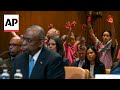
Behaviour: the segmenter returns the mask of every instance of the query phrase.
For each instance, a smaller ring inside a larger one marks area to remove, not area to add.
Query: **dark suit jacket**
[[[78,67],[80,60],[76,61],[74,63],[73,62],[71,66],[73,66]],[[83,67],[85,63],[84,63],[82,67],[83,69]]]
[[[111,70],[115,69],[116,67],[120,66],[120,61],[116,61],[118,62],[114,62],[111,68]]]
[[[105,67],[103,63],[97,63],[99,64],[95,64],[94,69],[94,75],[97,74],[106,74],[105,69]],[[85,66],[87,65],[85,65],[84,64],[83,69],[88,69],[90,72],[90,65]]]
[[[43,47],[41,52],[34,66],[33,70],[31,74],[30,79],[64,79],[65,77],[65,73],[63,61],[61,56],[58,54],[47,49],[48,48]],[[20,54],[16,57],[14,59],[14,66],[12,70],[12,75],[11,77],[12,79],[15,72],[16,69],[21,69],[23,75],[23,79],[28,79],[29,65],[29,55],[26,53],[22,53]]]
[[[63,58],[64,66],[70,66],[70,64],[69,59],[65,58]]]
[[[76,61],[70,65],[73,66],[78,67],[80,60],[79,60],[77,61]]]
[[[111,66],[110,74],[120,74],[120,61],[116,61],[118,62],[113,63],[112,68]]]

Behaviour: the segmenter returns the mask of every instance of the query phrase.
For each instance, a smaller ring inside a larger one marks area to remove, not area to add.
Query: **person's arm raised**
[[[19,37],[14,31],[10,33],[15,37],[20,39],[20,35]]]
[[[75,43],[77,46],[80,42],[82,37],[83,32],[85,31],[86,25],[87,24],[83,24],[81,28],[79,38]]]
[[[106,19],[108,23],[110,23],[111,30],[112,36],[111,35],[112,42],[112,46],[115,47],[116,45],[115,30],[113,18],[111,15],[108,15],[107,19]]]
[[[77,21],[73,21],[71,24],[69,21],[67,23],[66,21],[65,28],[69,30],[66,41],[64,42],[68,43],[69,40],[71,35],[72,35],[72,30],[74,26],[75,28],[76,22]]]
[[[95,35],[91,24],[91,20],[92,16],[88,16],[87,22],[88,26],[88,28],[90,36],[95,43],[97,39]]]

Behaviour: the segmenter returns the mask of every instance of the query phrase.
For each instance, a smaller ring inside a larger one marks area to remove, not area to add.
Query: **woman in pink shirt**
[[[95,35],[92,28],[91,24],[90,20],[91,22],[91,18],[89,15],[88,20],[88,25],[89,33],[94,43],[96,49],[98,53],[100,60],[105,66],[105,68],[111,68],[112,64],[113,64],[113,60],[116,50],[117,40],[116,42],[115,35],[115,30],[113,20],[113,18],[110,14],[107,19],[107,21],[110,25],[111,27],[111,31],[104,31],[102,34],[102,39],[103,41],[102,42],[99,40],[98,39]]]

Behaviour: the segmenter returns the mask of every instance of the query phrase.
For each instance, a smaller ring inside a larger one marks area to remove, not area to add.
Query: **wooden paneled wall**
[[[54,24],[55,27],[60,30],[61,34],[61,35],[69,33],[67,32],[69,31],[65,29],[65,22],[67,21],[71,21],[75,20],[77,23],[77,24],[73,31],[74,32],[76,36],[78,36],[80,32],[81,25],[86,22],[86,18],[87,16],[85,12],[86,11],[0,11],[0,38],[1,36],[0,43],[0,53],[6,50],[8,50],[8,45],[9,41],[12,36],[12,34],[10,33],[5,33],[3,30],[3,15],[6,14],[19,14],[20,16],[20,31],[16,34],[23,34],[25,32],[26,28],[30,26],[30,25],[37,24],[41,26],[45,29],[46,33],[48,30],[48,26],[50,23]],[[101,36],[103,31],[105,30],[109,30],[110,28],[110,27],[106,20],[107,15],[112,14],[114,18],[114,22],[116,30],[116,37],[119,43],[120,41],[120,36],[119,38],[120,29],[119,31],[120,21],[120,11],[102,11],[102,18],[98,18],[93,24],[93,28],[96,36],[101,40],[102,40]],[[92,42],[92,41],[89,36],[87,28],[83,34],[86,38],[87,44],[91,44]],[[119,49],[119,46],[118,47]]]

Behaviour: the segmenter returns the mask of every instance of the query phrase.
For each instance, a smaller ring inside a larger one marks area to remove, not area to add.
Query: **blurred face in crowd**
[[[37,31],[33,29],[33,30],[26,31],[26,32],[23,37],[23,47],[24,51],[28,52],[29,54],[33,55],[38,52],[43,45],[44,41],[43,43],[43,40],[39,38],[39,35]]]
[[[94,51],[90,48],[87,50],[87,57],[90,62],[95,61],[96,55]]]
[[[21,52],[22,40],[21,39],[16,37],[12,37],[12,38],[9,43],[9,51],[11,56],[14,57],[20,53]]]
[[[80,45],[78,45],[78,51],[79,59],[81,60],[85,60],[86,53],[86,49],[84,48],[81,49],[80,47],[79,49]]]
[[[86,45],[86,41],[85,40],[81,40],[80,42],[80,46],[81,45],[85,46]]]
[[[103,38],[103,43],[107,44],[106,43],[111,39],[110,33],[106,31],[103,33],[102,40]]]
[[[52,37],[57,36],[57,30],[55,28],[51,28],[47,33],[47,38],[50,39]]]
[[[56,46],[56,42],[52,39],[50,39],[48,44],[48,48],[51,50],[56,52],[57,51]]]

